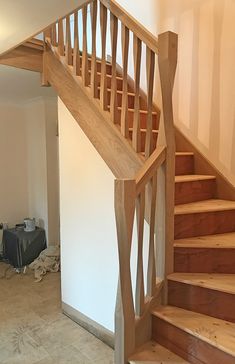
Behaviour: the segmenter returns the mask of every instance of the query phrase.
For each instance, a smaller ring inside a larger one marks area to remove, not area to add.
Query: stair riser
[[[134,107],[134,97],[133,95],[129,95],[128,98],[128,108],[133,109]],[[122,94],[118,93],[117,94],[117,106],[122,106]],[[140,99],[140,108],[142,109],[146,109],[146,102],[143,101],[145,100]],[[108,92],[108,105],[110,105],[111,96],[111,92],[109,90]],[[99,98],[100,96],[100,90],[99,92]]]
[[[117,79],[117,90],[118,90],[122,91],[123,84],[123,80],[121,79]],[[111,89],[111,80],[112,80],[111,76],[108,76],[106,77],[107,81],[107,88]],[[99,74],[97,74],[97,85],[100,86],[100,81],[101,75]],[[89,82],[90,85],[91,83],[91,75],[90,71],[88,76]],[[128,92],[132,92],[132,90],[130,86],[128,84]]]
[[[184,204],[192,202],[200,201],[214,198],[215,197],[216,187],[216,181],[214,180],[201,180],[201,181],[179,182],[175,183],[175,204]]]
[[[141,131],[141,152],[144,152],[145,150],[146,134],[146,132],[145,131]],[[157,134],[155,133],[153,133],[153,137],[154,149],[156,146],[157,138]],[[129,133],[131,139],[132,141],[132,136],[133,132],[134,131],[130,130]]]
[[[112,75],[112,66],[110,64],[106,64],[106,72],[108,75]],[[101,62],[98,62],[97,60],[96,64],[97,70],[95,71],[100,72],[101,72]],[[91,59],[88,59],[88,70],[91,70]],[[80,63],[82,69],[82,57],[80,57]]]
[[[225,293],[220,291],[192,285],[179,282],[171,281],[171,279],[168,283],[168,300],[169,305],[179,307],[187,310],[196,312],[214,317],[231,322],[235,322],[235,295],[233,294]]]
[[[118,90],[122,91],[123,87],[123,80],[121,79],[117,79],[117,90]],[[106,77],[107,81],[107,88],[111,89],[111,86],[112,80],[111,76],[107,76],[109,77]],[[99,74],[97,74],[97,83],[99,87],[100,85],[100,81],[101,75]],[[132,90],[130,86],[128,84],[128,92],[132,92]]]
[[[175,215],[175,239],[206,235],[218,234],[222,233],[231,232],[235,231],[235,210],[227,210],[229,211],[224,211],[210,212],[190,214],[179,215]]]
[[[178,175],[189,175],[194,174],[194,156],[192,155],[178,155],[176,156],[175,167],[175,174]]]
[[[158,343],[167,348],[171,351],[193,364],[234,364],[234,357],[231,356],[219,349],[214,347],[203,341],[164,321],[154,316],[152,327],[153,333],[153,337]],[[205,330],[207,329],[202,327],[201,330]]]
[[[147,127],[147,114],[145,113],[140,113],[140,128],[142,129],[146,129]],[[152,121],[153,123],[153,130],[158,130],[158,123],[159,125],[158,119],[158,115],[154,114],[153,115]],[[128,116],[129,123],[129,127],[132,128],[133,126],[134,117],[134,113],[133,111],[129,111],[129,118]],[[120,124],[121,116],[121,110],[118,110],[118,121]]]
[[[106,64],[106,73],[110,75],[112,74],[112,66],[110,64]],[[101,62],[97,62],[96,64],[97,66],[97,72],[101,72]],[[91,61],[92,60],[88,59],[88,67],[90,71],[91,69]]]
[[[213,249],[205,248],[179,248],[177,246],[174,250],[174,272],[191,273],[216,273],[235,274],[235,249],[226,249],[218,248],[220,249],[212,248]]]

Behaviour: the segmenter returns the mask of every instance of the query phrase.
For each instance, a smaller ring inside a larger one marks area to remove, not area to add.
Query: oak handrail
[[[154,35],[150,32],[140,23],[133,17],[121,6],[114,0],[100,0],[100,2],[108,8],[126,27],[131,31],[142,41],[153,51],[157,54],[158,54],[158,46],[157,37],[153,36]]]

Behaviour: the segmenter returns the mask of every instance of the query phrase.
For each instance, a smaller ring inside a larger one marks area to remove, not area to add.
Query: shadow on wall
[[[45,223],[43,219],[39,218],[38,221],[38,223],[39,227],[45,229]]]
[[[184,133],[207,158],[235,185],[235,148],[233,144],[235,137],[235,108],[234,104],[235,94],[235,74],[234,70],[235,58],[235,33],[234,29],[235,9],[235,2],[231,0],[202,0],[198,1],[178,0],[158,0],[159,22],[159,31],[173,30],[179,34],[179,56],[174,97],[175,115],[176,123]]]

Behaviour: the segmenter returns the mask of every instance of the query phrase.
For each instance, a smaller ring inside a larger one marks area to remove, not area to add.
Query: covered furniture
[[[22,268],[27,265],[31,263],[34,259],[38,257],[42,250],[46,249],[46,239],[45,230],[41,228],[37,227],[34,231],[26,232],[22,229],[14,228],[4,230],[3,235],[3,252],[4,258],[8,260],[10,264],[17,268]]]

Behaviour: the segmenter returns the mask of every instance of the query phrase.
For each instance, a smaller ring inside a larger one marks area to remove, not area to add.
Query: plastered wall
[[[48,243],[59,243],[59,193],[58,160],[57,113],[57,103],[56,98],[37,98],[37,99],[12,103],[5,100],[0,101],[0,214],[0,222],[7,222],[9,226],[13,226],[17,223],[21,223],[25,217],[35,217],[37,224],[46,230]]]

